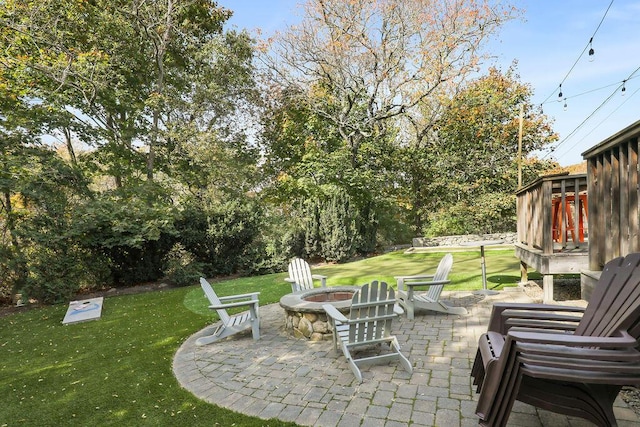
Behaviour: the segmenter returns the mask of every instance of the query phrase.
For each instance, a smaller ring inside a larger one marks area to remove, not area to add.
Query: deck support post
[[[553,275],[543,275],[543,303],[547,304],[548,303],[552,303],[554,294],[553,289]]]
[[[520,271],[521,275],[520,284],[524,285],[524,284],[528,283],[528,266],[526,262],[522,261],[520,261]]]

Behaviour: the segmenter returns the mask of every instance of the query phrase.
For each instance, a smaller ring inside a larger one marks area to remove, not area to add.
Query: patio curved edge
[[[331,341],[314,342],[292,338],[284,330],[284,310],[276,303],[260,307],[261,339],[254,342],[249,331],[206,346],[197,346],[194,341],[210,332],[215,324],[206,327],[189,337],[179,348],[173,357],[173,372],[181,387],[207,402],[229,410],[264,419],[276,419],[304,426],[332,426],[410,424],[429,426],[456,425],[478,425],[476,413],[477,396],[469,374],[480,334],[485,332],[493,301],[531,302],[524,292],[504,291],[495,296],[481,297],[468,293],[448,292],[446,297],[467,308],[469,313],[464,316],[419,312],[413,321],[403,316],[392,326],[403,352],[413,365],[413,374],[409,374],[397,363],[369,366],[362,368],[364,381],[361,385],[352,374],[342,353],[334,351]],[[517,426],[573,426],[577,419],[555,414],[516,402],[510,420]],[[640,426],[640,422],[633,411],[620,401],[616,410],[625,426]]]

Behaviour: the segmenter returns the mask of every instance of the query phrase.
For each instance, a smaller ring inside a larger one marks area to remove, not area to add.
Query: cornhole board
[[[64,325],[81,322],[98,319],[100,318],[103,304],[103,297],[98,297],[84,300],[70,301],[68,309],[62,323]]]

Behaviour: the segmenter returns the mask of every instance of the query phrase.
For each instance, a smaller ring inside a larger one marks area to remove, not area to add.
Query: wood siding
[[[640,171],[638,163],[640,124],[637,123],[582,154],[588,163],[588,200],[590,237],[589,242],[589,270],[601,270],[605,263],[613,258],[640,251],[640,236],[639,177]]]

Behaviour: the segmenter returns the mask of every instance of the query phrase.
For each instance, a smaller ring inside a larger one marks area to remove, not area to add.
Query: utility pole
[[[518,188],[522,188],[522,145],[523,123],[523,104],[520,105],[519,123],[518,146]]]
[[[522,188],[522,145],[523,123],[523,105],[521,102],[520,106],[519,123],[518,146],[518,189]],[[527,264],[522,260],[520,261],[521,279],[521,284],[528,283],[528,271]],[[518,212],[518,203],[516,203],[516,216],[520,215],[520,212]]]

